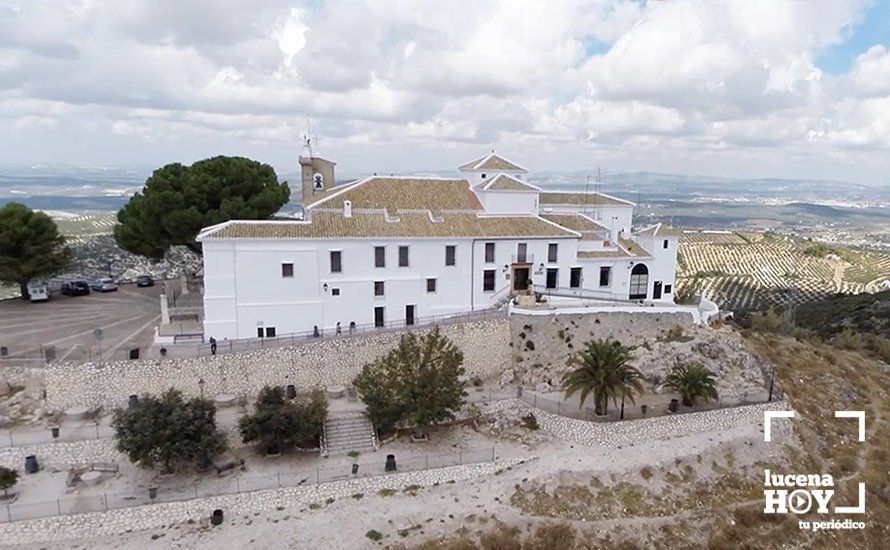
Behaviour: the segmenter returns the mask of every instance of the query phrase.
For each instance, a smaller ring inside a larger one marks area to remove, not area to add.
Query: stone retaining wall
[[[427,487],[452,481],[463,481],[493,474],[502,469],[522,463],[529,459],[511,459],[499,461],[340,481],[315,485],[229,495],[169,503],[157,504],[100,512],[38,519],[0,525],[0,541],[14,541],[18,544],[32,544],[117,534],[132,530],[145,530],[192,520],[208,525],[210,513],[215,509],[223,509],[227,518],[282,508],[300,507],[312,503],[322,503],[329,498],[339,499],[360,493],[370,496],[385,488],[400,491],[409,486]]]
[[[614,338],[626,345],[636,345],[647,339],[658,338],[677,326],[687,331],[692,328],[692,317],[686,313],[636,313],[618,312],[562,313],[555,309],[548,315],[523,314],[520,310],[513,310],[510,319],[510,328],[515,361],[523,370],[539,366],[549,369],[562,367],[568,358],[588,340]]]
[[[60,470],[84,467],[96,462],[116,462],[121,463],[129,459],[117,451],[114,439],[95,439],[71,442],[58,442],[29,446],[0,448],[0,466],[17,469],[20,473],[24,472],[25,456],[35,455],[41,468]]]
[[[295,384],[301,390],[335,384],[349,384],[365,364],[384,354],[397,345],[402,333],[385,333],[374,335],[349,337],[307,343],[295,346],[196,358],[96,363],[62,363],[46,368],[47,407],[51,410],[62,410],[75,406],[114,408],[124,406],[130,394],[158,394],[173,386],[188,396],[198,396],[200,391],[199,380],[204,380],[204,396],[212,397],[219,394],[232,394],[239,397],[253,397],[265,385]],[[445,325],[440,331],[464,352],[464,366],[469,376],[487,377],[501,372],[511,360],[509,322],[506,318]],[[421,329],[417,333],[423,333],[431,329]]]

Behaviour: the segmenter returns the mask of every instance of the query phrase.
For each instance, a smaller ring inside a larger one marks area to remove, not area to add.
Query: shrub
[[[464,373],[462,352],[442,334],[437,327],[430,332],[420,337],[412,333],[402,336],[398,346],[364,367],[353,383],[366,407],[366,414],[377,430],[391,429],[400,422],[415,427],[417,434],[422,436],[427,427],[436,423],[453,419],[456,412],[462,407],[465,394],[460,378]]]
[[[706,401],[717,400],[716,383],[712,372],[699,363],[686,363],[674,366],[665,381],[664,385],[680,394],[684,406],[694,406],[696,398],[702,398]]]
[[[860,334],[848,328],[847,328],[834,336],[832,340],[832,344],[839,349],[854,351],[858,351],[862,350],[864,346],[864,342]]]
[[[177,467],[190,463],[206,465],[226,448],[226,437],[215,427],[215,407],[212,402],[198,398],[184,399],[181,392],[171,388],[159,398],[146,395],[135,410],[115,410],[112,422],[117,442],[117,449],[128,456],[131,461],[144,468],[151,468],[159,464],[163,473],[173,473]]]
[[[752,313],[750,317],[750,324],[752,329],[761,332],[767,332],[776,333],[785,332],[790,329],[791,322],[790,317],[787,313],[780,313],[771,308],[765,311]]]
[[[279,453],[285,445],[295,444],[312,448],[317,445],[323,429],[323,425],[327,415],[327,401],[322,392],[318,389],[307,398],[302,397],[292,400],[287,400],[281,387],[266,386],[259,391],[254,413],[239,419],[239,429],[244,443],[258,442],[262,450],[269,454]]]
[[[521,418],[521,425],[526,428],[530,430],[536,430],[541,429],[535,415],[531,412]]]
[[[374,541],[380,541],[383,537],[382,533],[373,529],[370,530],[366,532],[366,537],[371,540]]]
[[[8,490],[14,486],[17,483],[19,475],[18,471],[6,467],[0,466],[0,490],[4,492],[4,497],[8,495]]]

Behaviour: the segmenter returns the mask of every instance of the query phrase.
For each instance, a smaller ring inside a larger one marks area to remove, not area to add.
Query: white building
[[[631,234],[633,203],[602,194],[546,192],[526,181],[528,170],[493,153],[462,166],[456,178],[386,177],[373,176],[344,185],[325,188],[325,181],[333,182],[333,163],[314,157],[307,148],[301,157],[304,219],[264,221],[231,221],[203,229],[197,238],[203,245],[204,277],[204,334],[217,340],[277,336],[300,332],[348,330],[353,322],[356,327],[418,323],[425,317],[492,308],[533,285],[538,292],[575,292],[611,300],[639,300],[672,303],[679,232],[659,224]]]

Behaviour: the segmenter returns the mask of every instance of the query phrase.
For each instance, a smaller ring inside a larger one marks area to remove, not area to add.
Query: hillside
[[[678,294],[689,292],[703,292],[726,309],[740,311],[809,303],[839,294],[856,294],[876,291],[881,280],[890,278],[890,254],[867,250],[824,245],[800,238],[772,233],[730,232],[694,232],[685,234],[680,243],[678,274]]]
[[[796,323],[805,328],[812,330],[824,338],[829,338],[847,329],[863,334],[871,334],[885,338],[890,338],[890,290],[878,293],[850,296],[836,296],[801,306],[796,313]]]

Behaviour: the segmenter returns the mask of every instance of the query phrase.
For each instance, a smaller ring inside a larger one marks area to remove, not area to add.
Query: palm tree
[[[610,339],[600,339],[585,343],[583,348],[571,357],[568,364],[578,368],[563,375],[562,386],[568,398],[579,392],[582,407],[589,395],[593,393],[596,415],[605,415],[608,411],[608,401],[610,397],[616,405],[619,397],[623,400],[627,398],[633,404],[635,395],[642,393],[641,372],[628,364],[632,358],[629,349],[616,340]]]
[[[714,374],[700,363],[675,364],[665,381],[665,386],[673,390],[681,395],[683,405],[690,407],[694,405],[697,398],[702,398],[705,402],[718,399]]]

